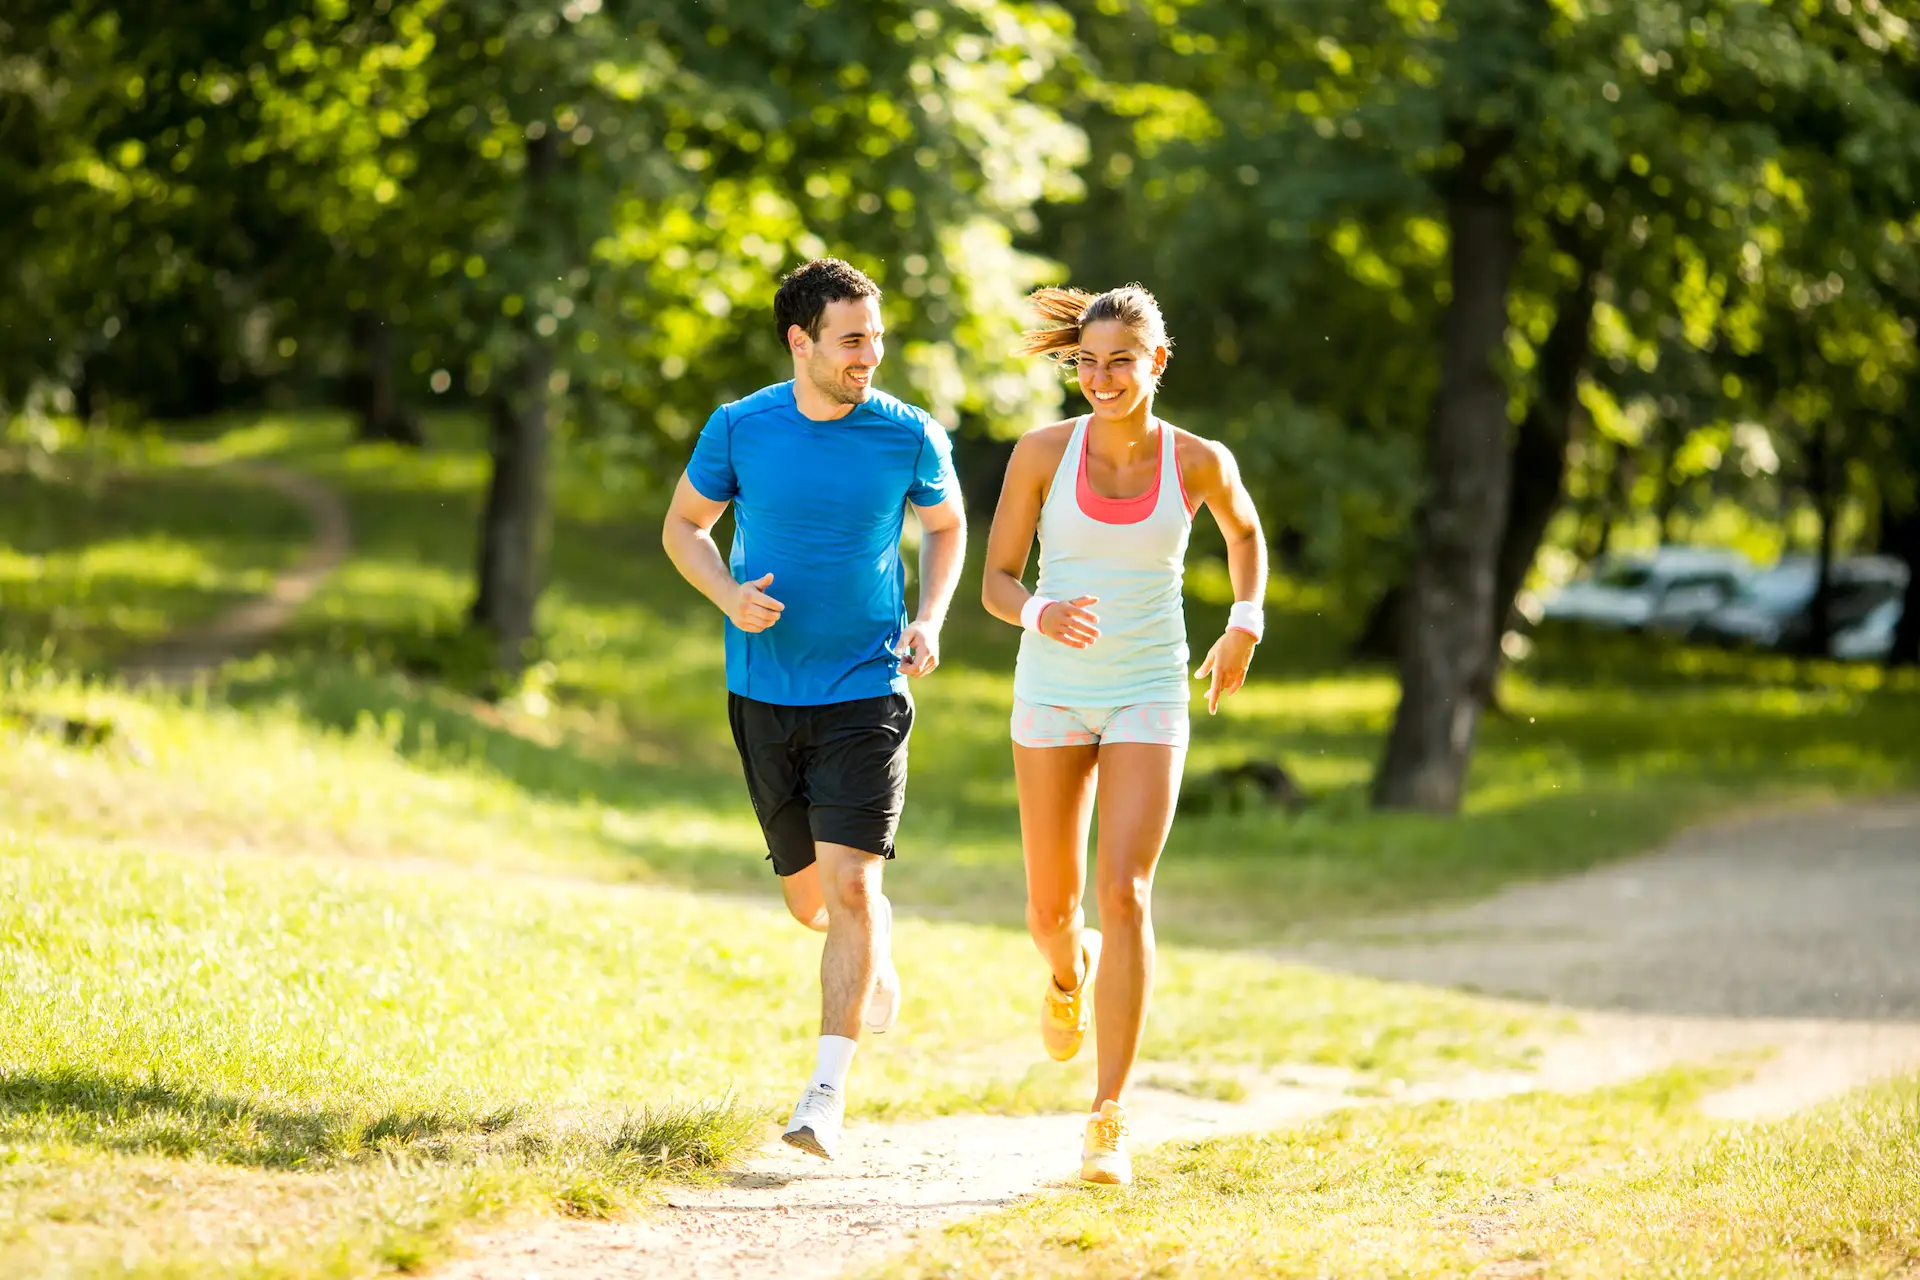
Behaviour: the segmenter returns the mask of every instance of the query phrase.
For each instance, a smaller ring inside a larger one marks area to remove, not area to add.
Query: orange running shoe
[[[1090,1025],[1092,1012],[1091,990],[1098,964],[1102,940],[1099,931],[1083,929],[1081,955],[1084,967],[1080,983],[1073,991],[1063,991],[1050,974],[1044,999],[1041,1026],[1043,1042],[1050,1057],[1057,1061],[1068,1061],[1078,1053]]]

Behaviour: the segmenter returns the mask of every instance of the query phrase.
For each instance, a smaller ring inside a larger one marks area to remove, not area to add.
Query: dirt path
[[[228,475],[281,493],[302,508],[314,523],[315,539],[298,563],[278,576],[267,593],[241,603],[208,623],[176,632],[128,656],[120,666],[127,683],[185,684],[233,657],[244,655],[284,626],[346,557],[351,545],[350,524],[346,506],[332,489],[310,476],[268,463],[213,464],[205,454],[187,453],[189,466],[217,465]]]
[[[1376,1099],[1350,1092],[1340,1072],[1291,1072],[1300,1084],[1259,1083],[1245,1102],[1225,1104],[1142,1088],[1130,1099],[1136,1148],[1180,1138],[1275,1129],[1344,1107],[1497,1096],[1532,1089],[1578,1092],[1636,1078],[1667,1065],[1737,1056],[1756,1063],[1749,1079],[1704,1101],[1705,1111],[1730,1120],[1782,1116],[1888,1074],[1920,1067],[1920,948],[1911,943],[1920,915],[1920,802],[1887,802],[1700,829],[1657,854],[1552,883],[1514,888],[1480,905],[1372,923],[1364,936],[1325,940],[1288,954],[1327,967],[1585,1006],[1578,1034],[1550,1046],[1533,1072],[1471,1074]],[[844,1156],[830,1166],[770,1143],[747,1167],[709,1188],[676,1190],[665,1208],[633,1223],[544,1223],[473,1239],[468,1256],[436,1274],[442,1280],[735,1280],[837,1276],[877,1262],[903,1247],[914,1232],[997,1207],[1073,1178],[1079,1117],[962,1116],[894,1126],[849,1125]],[[1177,1068],[1142,1066],[1141,1076],[1175,1074]]]
[[[1078,1115],[956,1116],[898,1125],[848,1125],[842,1156],[831,1164],[791,1151],[773,1137],[750,1163],[711,1187],[676,1189],[665,1207],[637,1221],[607,1224],[552,1221],[471,1240],[468,1256],[434,1274],[437,1280],[821,1280],[880,1262],[900,1249],[914,1232],[1006,1205],[1050,1186],[1074,1184],[1082,1121]],[[1344,1074],[1333,1070],[1311,1085],[1269,1083],[1239,1103],[1220,1103],[1157,1089],[1135,1089],[1129,1101],[1136,1149],[1171,1140],[1276,1130],[1344,1107],[1386,1104],[1343,1089]],[[1537,1074],[1477,1074],[1404,1091],[1393,1103],[1441,1097],[1487,1097],[1543,1085],[1580,1089],[1598,1084],[1582,1055],[1559,1054]],[[1606,1064],[1608,1073],[1639,1066],[1637,1060]]]
[[[1513,886],[1489,899],[1457,908],[1376,920],[1283,952],[1287,958],[1352,972],[1587,1008],[1704,1017],[1920,1020],[1920,799],[1899,799],[1817,809],[1710,825],[1686,833],[1658,852],[1557,880]]]

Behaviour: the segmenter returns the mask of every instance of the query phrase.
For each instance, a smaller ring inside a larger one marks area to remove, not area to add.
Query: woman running
[[[1154,392],[1169,359],[1169,341],[1157,303],[1145,289],[1131,285],[1095,296],[1071,289],[1041,289],[1031,299],[1047,325],[1028,332],[1022,350],[1075,366],[1090,413],[1029,431],[1011,455],[987,546],[983,604],[992,615],[1024,628],[1016,670],[1011,728],[1028,888],[1027,926],[1051,970],[1040,1024],[1046,1052],[1062,1062],[1075,1056],[1097,1011],[1098,1085],[1083,1147],[1083,1179],[1124,1185],[1131,1177],[1122,1097],[1139,1049],[1155,963],[1149,900],[1155,867],[1171,824],[1189,737],[1186,631],[1181,586],[1192,516],[1204,503],[1225,535],[1234,598],[1228,627],[1194,676],[1209,679],[1208,712],[1241,686],[1262,630],[1267,557],[1258,518],[1229,450],[1154,417]],[[1095,873],[1101,932],[1086,928],[1082,909],[1088,823],[1096,800],[1100,819]],[[1022,582],[1036,531],[1041,543],[1038,588],[1031,594]]]

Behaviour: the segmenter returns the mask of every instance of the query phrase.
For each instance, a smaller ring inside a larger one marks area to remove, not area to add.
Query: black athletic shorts
[[[839,844],[891,859],[904,800],[908,769],[908,742],[914,718],[913,700],[905,693],[813,706],[786,706],[761,702],[729,693],[729,718],[750,794],[777,875],[797,874],[815,861],[815,841]]]

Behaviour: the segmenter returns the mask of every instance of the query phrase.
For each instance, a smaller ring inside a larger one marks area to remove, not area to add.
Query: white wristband
[[[1046,607],[1056,602],[1050,598],[1036,595],[1030,597],[1023,607],[1021,613],[1021,624],[1023,628],[1040,634],[1039,624],[1040,616]]]
[[[1262,639],[1264,628],[1263,610],[1260,602],[1248,601],[1236,601],[1230,608],[1228,624],[1229,629],[1239,629],[1251,634],[1257,644]]]

